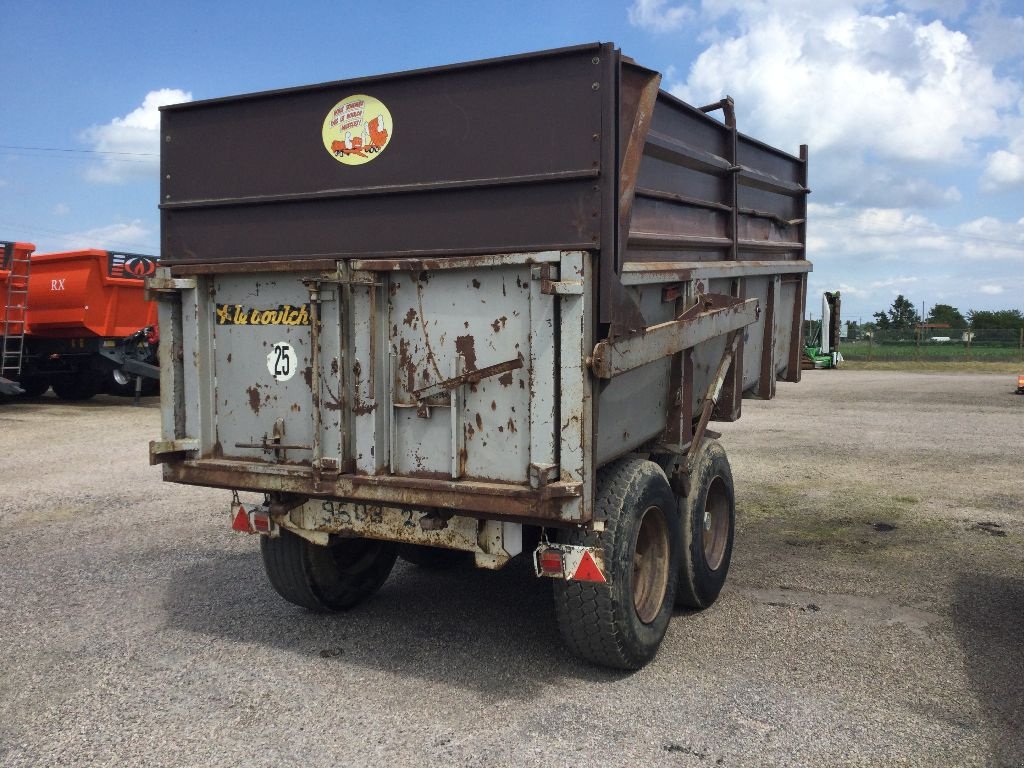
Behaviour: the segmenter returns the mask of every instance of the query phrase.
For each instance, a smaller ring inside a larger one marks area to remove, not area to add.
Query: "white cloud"
[[[695,61],[685,82],[674,85],[674,92],[690,103],[710,103],[728,92],[736,99],[744,130],[785,148],[807,142],[817,151],[866,152],[889,159],[947,163],[970,159],[979,140],[1001,135],[1001,114],[1015,105],[1020,89],[1011,81],[1000,78],[978,58],[968,37],[936,20],[926,25],[904,12],[886,16],[860,12],[857,2],[729,2],[704,2],[713,15],[735,10],[737,29],[709,46]]]
[[[814,262],[813,291],[840,289],[847,298],[843,311],[851,318],[868,319],[872,313],[888,306],[896,294],[902,293],[917,305],[922,301],[950,303],[962,310],[1024,308],[1024,220],[1006,221],[991,217],[982,217],[957,227],[944,227],[925,216],[896,209],[863,209],[850,205],[810,203],[808,213],[808,257]],[[994,293],[992,286],[1004,288],[1001,293]]]
[[[53,206],[52,215],[57,216],[65,216],[70,213],[71,209],[66,203],[60,202]]]
[[[628,17],[631,24],[637,27],[658,33],[673,31],[681,28],[684,23],[695,16],[693,9],[684,5],[668,5],[668,0],[635,0],[628,10]]]
[[[61,236],[65,248],[71,249],[80,248],[93,248],[119,250],[138,250],[152,253],[156,251],[155,243],[156,239],[155,234],[140,220],[136,219],[128,222],[119,222]]]
[[[979,286],[978,291],[987,295],[998,295],[1003,293],[1004,289],[1001,285],[985,284]]]
[[[147,93],[141,105],[123,117],[115,117],[108,124],[89,127],[81,136],[97,152],[105,153],[97,164],[88,168],[85,175],[89,180],[100,183],[122,183],[131,179],[152,178],[159,170],[159,106],[192,100],[191,93],[175,89],[161,89]]]

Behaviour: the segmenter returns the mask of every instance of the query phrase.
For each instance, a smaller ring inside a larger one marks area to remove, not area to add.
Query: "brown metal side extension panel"
[[[593,247],[600,241],[603,105],[615,96],[601,89],[599,45],[404,75],[331,84],[164,109],[162,115],[161,197],[164,264],[451,251],[472,252]],[[341,101],[361,94],[377,100],[390,111],[389,142],[370,162],[351,166],[339,161],[325,146],[320,132],[326,118]]]

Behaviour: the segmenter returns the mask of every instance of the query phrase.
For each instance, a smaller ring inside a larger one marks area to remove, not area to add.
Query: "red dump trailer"
[[[32,255],[24,345],[19,382],[26,394],[39,395],[51,386],[60,398],[75,400],[86,399],[100,392],[129,394],[142,384],[142,377],[154,382],[157,374],[156,353],[158,339],[155,303],[146,300],[144,279],[155,273],[157,260],[154,256],[94,249]]]
[[[806,274],[807,153],[790,154],[738,132],[731,99],[695,108],[658,89],[661,77],[604,43],[494,60],[164,107],[161,128],[162,266],[148,283],[160,306],[162,436],[149,450],[169,481],[260,493],[263,499],[231,506],[234,529],[259,535],[268,580],[284,599],[313,611],[341,611],[366,599],[384,583],[397,556],[433,566],[468,558],[482,568],[499,568],[519,556],[552,582],[555,612],[564,641],[576,654],[597,664],[634,670],[653,658],[676,605],[700,609],[712,605],[725,581],[734,539],[735,504],[730,465],[708,422],[739,419],[743,397],[771,399],[778,381],[800,381]],[[335,150],[360,135],[371,124],[381,146],[364,156]]]

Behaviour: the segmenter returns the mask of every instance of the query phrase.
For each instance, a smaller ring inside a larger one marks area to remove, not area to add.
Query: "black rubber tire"
[[[44,376],[24,376],[17,382],[23,391],[21,397],[33,398],[42,396],[50,387],[50,381]]]
[[[271,584],[281,597],[294,604],[316,612],[344,611],[353,607],[374,593],[383,585],[391,571],[396,558],[396,545],[390,542],[358,538],[340,538],[329,546],[319,546],[285,529],[277,537],[261,536],[261,549],[266,573]]]
[[[561,530],[558,537],[559,542],[603,548],[606,584],[557,580],[553,582],[556,618],[563,640],[576,656],[598,665],[625,670],[638,670],[654,657],[666,632],[673,610],[679,555],[680,530],[676,499],[661,468],[653,462],[628,456],[599,471],[595,504],[597,516],[605,519],[605,530],[599,533],[577,528]],[[641,620],[634,601],[633,560],[642,518],[653,509],[659,509],[665,523],[665,545],[668,558],[662,600],[655,616],[647,623]]]
[[[436,547],[411,544],[399,544],[398,549],[398,557],[411,564],[427,570],[449,570],[464,567],[469,567],[474,563],[473,553]]]
[[[689,496],[679,500],[682,513],[682,527],[681,553],[676,602],[677,606],[695,609],[705,609],[715,602],[726,580],[731,559],[735,529],[735,496],[730,464],[723,447],[716,440],[707,440],[700,448],[690,480]],[[710,565],[705,550],[705,513],[709,504],[723,515],[727,515],[728,527],[723,549],[719,550],[717,567]]]
[[[99,392],[100,384],[98,377],[90,372],[81,372],[73,374],[56,376],[51,380],[51,386],[59,399],[71,401],[82,401],[90,399]]]
[[[105,383],[104,389],[107,394],[120,397],[134,397],[136,385],[134,377],[129,377],[129,381],[124,384],[119,384],[115,378],[112,371],[105,375],[104,383]]]

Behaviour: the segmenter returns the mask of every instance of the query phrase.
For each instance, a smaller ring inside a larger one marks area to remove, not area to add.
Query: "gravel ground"
[[[732,573],[719,602],[705,613],[676,615],[656,661],[634,675],[598,671],[576,661],[561,648],[547,584],[516,562],[501,572],[429,573],[400,563],[379,595],[345,616],[315,616],[282,602],[265,582],[256,539],[228,531],[228,492],[165,484],[146,462],[146,445],[159,431],[156,401],[138,408],[113,397],[72,405],[49,398],[0,404],[0,706],[0,766],[31,765],[395,765],[691,766],[828,765],[1024,765],[1024,482],[1021,470],[1024,405],[1009,376],[812,370],[800,385],[781,385],[774,403],[745,401],[742,421],[720,426],[737,481],[739,528]]]

